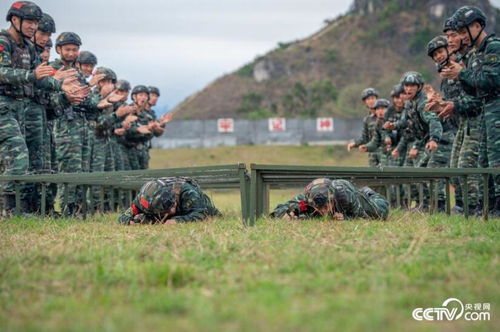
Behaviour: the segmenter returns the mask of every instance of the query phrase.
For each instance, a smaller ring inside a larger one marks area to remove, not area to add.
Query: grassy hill
[[[225,117],[257,119],[273,116],[300,117],[331,116],[345,118],[359,118],[364,115],[364,109],[360,104],[360,91],[368,86],[375,86],[386,97],[392,86],[398,82],[403,72],[410,70],[419,70],[428,81],[436,85],[437,81],[434,65],[425,52],[427,42],[435,36],[441,34],[443,21],[462,5],[476,5],[484,9],[490,20],[490,31],[498,29],[500,22],[500,11],[492,6],[488,0],[356,0],[348,13],[337,18],[325,20],[325,27],[306,39],[279,43],[276,49],[249,62],[234,72],[217,79],[201,91],[189,97],[175,108],[178,118],[189,119],[203,119]]]

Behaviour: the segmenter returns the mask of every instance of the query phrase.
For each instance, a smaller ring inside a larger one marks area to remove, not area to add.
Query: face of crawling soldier
[[[35,34],[38,28],[38,26],[39,22],[34,20],[27,20],[29,19],[22,20],[22,27],[21,24],[21,20],[18,16],[13,16],[12,19],[12,23],[17,29],[21,31],[23,35],[29,38],[32,38]]]
[[[419,85],[415,84],[406,84],[404,87],[405,92],[406,94],[407,100],[409,100],[413,99],[416,95],[418,91],[419,87]]]
[[[45,32],[39,30],[35,32],[34,40],[38,46],[44,48],[51,36],[51,33]]]
[[[373,96],[368,96],[368,97],[364,99],[364,103],[368,109],[373,109],[374,106],[377,100],[377,97],[372,95]]]
[[[445,47],[441,47],[437,49],[432,53],[432,58],[436,64],[441,64],[446,60],[448,56],[448,52],[446,48]]]
[[[314,207],[315,211],[323,217],[333,213],[333,205],[330,203],[328,203],[322,206],[318,206]]]
[[[79,53],[79,46],[77,45],[67,44],[69,45],[65,45],[57,47],[57,50],[60,55],[62,60],[68,64],[71,64],[75,62],[78,57]]]
[[[145,105],[148,100],[148,94],[144,92],[141,92],[133,95],[133,99],[136,104],[141,107]]]

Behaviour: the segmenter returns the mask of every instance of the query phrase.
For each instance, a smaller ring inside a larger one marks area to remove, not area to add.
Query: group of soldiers
[[[132,89],[129,81],[118,79],[114,71],[105,67],[97,67],[97,57],[89,51],[80,51],[82,39],[75,32],[64,32],[58,35],[55,42],[55,50],[59,56],[58,60],[48,63],[53,44],[50,37],[57,31],[53,18],[34,3],[29,1],[17,1],[11,5],[6,18],[11,27],[0,32],[0,112],[2,119],[0,126],[0,167],[3,175],[93,172],[148,169],[150,142],[153,137],[162,135],[165,125],[172,118],[167,115],[158,120],[153,109],[160,95],[159,88],[137,85]],[[61,201],[61,210],[64,215],[69,216],[78,214],[81,204],[90,195],[95,195],[96,208],[100,207],[98,194],[93,192],[85,194],[81,187],[68,185]],[[35,184],[19,184],[22,213],[40,213],[41,201],[40,188]],[[4,213],[11,214],[15,208],[15,183],[8,183],[2,188]],[[55,214],[54,203],[56,195],[63,189],[53,185],[48,191],[46,204],[48,211]],[[126,103],[131,93],[132,104]]]
[[[370,166],[396,166],[438,168],[452,167],[465,168],[500,168],[500,39],[493,34],[486,34],[487,18],[481,9],[473,6],[463,6],[444,22],[443,34],[434,38],[427,44],[427,54],[436,64],[437,73],[441,79],[441,93],[435,92],[424,80],[421,74],[414,71],[406,72],[390,94],[390,100],[379,98],[379,94],[373,87],[362,91],[362,101],[370,113],[364,118],[362,136],[347,145],[348,150],[355,148],[368,153]],[[462,214],[464,210],[464,196],[468,195],[469,211],[479,216],[483,207],[482,181],[479,176],[470,176],[466,187],[463,178],[453,180],[456,205],[454,211]],[[498,176],[491,180],[488,204],[493,215],[500,216],[500,180]],[[416,185],[411,187],[411,200],[405,202],[409,208],[416,202],[416,209],[425,211],[429,206],[429,188],[425,187],[423,202],[419,201]],[[437,185],[438,209],[443,211],[445,207],[444,180]],[[467,193],[462,188],[468,188]]]

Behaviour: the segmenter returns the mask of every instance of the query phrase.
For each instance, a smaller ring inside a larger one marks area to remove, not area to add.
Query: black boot
[[[16,200],[15,195],[9,194],[7,194],[3,196],[4,211],[6,216],[10,216],[15,215],[16,211]]]
[[[446,202],[443,200],[438,200],[437,211],[439,213],[445,213],[446,211]]]
[[[496,197],[495,202],[493,207],[490,211],[491,216],[496,217],[500,217],[500,197]]]

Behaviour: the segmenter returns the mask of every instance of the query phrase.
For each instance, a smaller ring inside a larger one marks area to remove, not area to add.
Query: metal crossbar
[[[279,165],[265,165],[251,164],[250,207],[251,212],[250,225],[254,224],[257,218],[269,213],[269,190],[274,189],[302,188],[316,178],[324,177],[332,179],[347,179],[358,185],[369,185],[383,188],[382,194],[388,195],[389,190],[394,189],[398,207],[403,207],[402,186],[406,186],[405,191],[408,202],[411,194],[410,185],[418,185],[418,196],[421,203],[424,196],[424,184],[429,185],[430,199],[430,209],[431,213],[435,212],[437,203],[437,192],[435,188],[436,183],[441,180],[445,181],[446,213],[450,214],[451,208],[450,182],[452,178],[462,177],[467,185],[467,178],[474,175],[481,175],[483,183],[483,218],[488,219],[489,208],[488,203],[488,186],[490,177],[500,177],[500,169],[486,169],[480,168],[459,169],[453,168],[437,169],[391,167],[378,168],[360,167],[297,166]],[[468,201],[468,196],[464,194],[464,215],[469,218]]]
[[[123,208],[130,205],[133,197],[133,192],[138,190],[145,183],[156,178],[181,176],[194,178],[203,189],[239,189],[241,200],[241,210],[243,223],[246,225],[249,219],[249,189],[250,181],[245,164],[238,164],[214,166],[192,167],[151,170],[106,172],[92,173],[72,173],[8,176],[0,176],[0,183],[12,182],[16,183],[16,212],[20,214],[20,183],[34,183],[41,184],[41,214],[45,215],[46,207],[47,185],[52,183],[64,186],[63,197],[67,196],[67,185],[74,185],[81,186],[84,192],[100,187],[100,195],[101,208],[103,208],[105,192],[109,192],[112,208],[117,202]],[[85,217],[87,213],[94,213],[94,196],[90,194],[90,205],[84,199],[82,210]],[[117,198],[114,190],[119,192]]]

